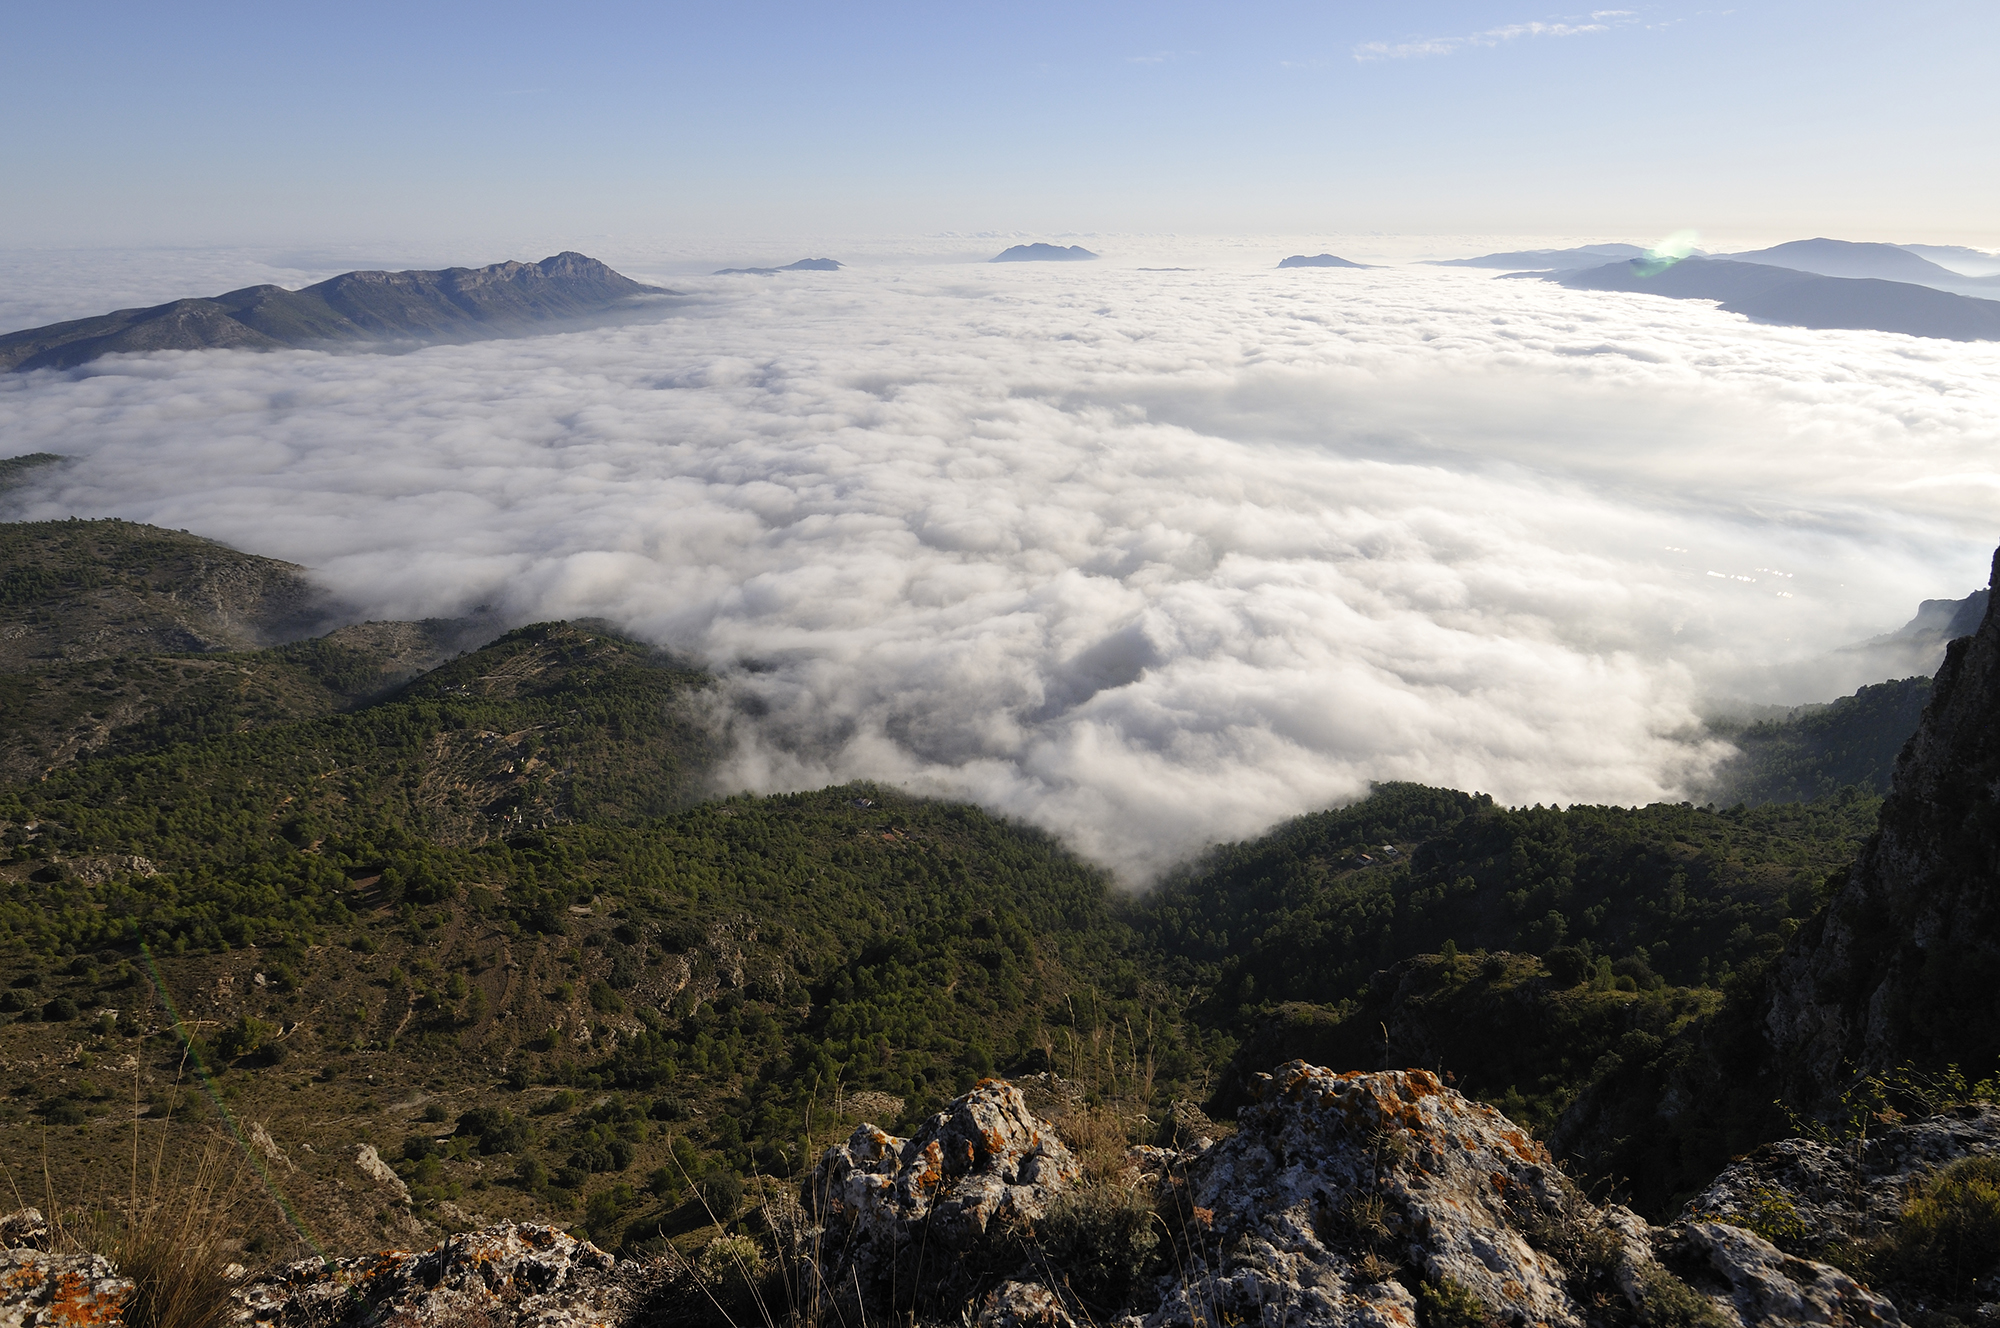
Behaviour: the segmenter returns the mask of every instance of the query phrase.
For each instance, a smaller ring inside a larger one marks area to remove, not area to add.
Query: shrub
[[[258,1050],[272,1034],[274,1030],[268,1025],[245,1013],[232,1025],[221,1032],[215,1044],[217,1053],[221,1058],[232,1060]]]
[[[630,1185],[619,1184],[591,1196],[586,1207],[585,1224],[595,1231],[603,1231],[613,1226],[621,1215],[636,1199],[635,1191]]]
[[[1099,1185],[1063,1192],[1053,1201],[1036,1228],[1042,1249],[1048,1260],[1066,1274],[1070,1285],[1086,1302],[1107,1306],[1117,1304],[1144,1268],[1159,1241],[1153,1211],[1135,1191],[1116,1185]]]
[[[610,984],[602,980],[596,980],[591,983],[589,990],[589,1001],[592,1007],[600,1013],[609,1014],[622,1013],[625,1009],[625,1001]]]
[[[1710,1301],[1657,1263],[1643,1262],[1634,1267],[1632,1274],[1638,1296],[1637,1319],[1642,1328],[1724,1328],[1728,1322]]]
[[[1436,1282],[1424,1281],[1416,1289],[1424,1328],[1494,1328],[1500,1321],[1480,1297],[1470,1289],[1453,1279],[1446,1277]]]
[[[1749,1191],[1747,1211],[1728,1216],[1718,1215],[1714,1219],[1749,1230],[1789,1253],[1800,1254],[1812,1231],[1792,1202],[1783,1192],[1764,1188],[1757,1188]]]
[[[746,1235],[724,1234],[710,1241],[696,1258],[694,1268],[696,1277],[709,1287],[739,1280],[754,1286],[765,1274],[765,1261],[761,1250],[754,1239]]]
[[[1970,1291],[1972,1283],[2000,1265],[2000,1158],[1974,1156],[1961,1158],[1935,1172],[1914,1188],[1900,1215],[1892,1260],[1902,1276],[1945,1295],[1957,1296]]]
[[[715,1222],[726,1223],[734,1218],[740,1207],[744,1190],[743,1181],[733,1172],[718,1167],[705,1173],[696,1184],[697,1193]]]
[[[57,1097],[45,1102],[40,1110],[47,1124],[62,1126],[84,1124],[88,1118],[82,1107],[66,1097]]]
[[[74,1000],[66,996],[58,996],[46,1003],[43,1008],[43,1019],[52,1022],[73,1020],[80,1016],[80,1008]]]
[[[481,1107],[462,1114],[454,1126],[455,1135],[477,1138],[480,1151],[485,1154],[518,1152],[531,1141],[527,1124],[503,1108]]]

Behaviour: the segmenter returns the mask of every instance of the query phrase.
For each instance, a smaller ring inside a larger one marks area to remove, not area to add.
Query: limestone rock
[[[40,1247],[48,1235],[47,1223],[41,1211],[33,1207],[26,1207],[0,1218],[0,1248]]]
[[[398,1201],[407,1205],[411,1197],[406,1184],[381,1158],[372,1145],[363,1144],[356,1146],[355,1163],[358,1169],[371,1180],[386,1187],[394,1193]]]
[[[424,1252],[397,1251],[336,1261],[303,1260],[239,1284],[231,1293],[231,1321],[240,1328],[262,1325],[283,1328],[417,1328],[421,1326],[480,1323],[495,1328],[601,1328],[622,1322],[635,1296],[637,1265],[618,1265],[610,1255],[553,1227],[503,1223],[449,1239]]]
[[[119,1276],[110,1261],[96,1254],[56,1255],[28,1248],[0,1249],[0,1328],[112,1328],[123,1323],[123,1307],[134,1291],[134,1282]]]
[[[1076,1321],[1064,1306],[1057,1295],[1039,1282],[1009,1280],[979,1300],[977,1314],[973,1321],[974,1328],[1076,1328]]]
[[[1684,1221],[1712,1218],[1752,1224],[1790,1255],[1814,1256],[1834,1242],[1866,1242],[1889,1233],[1913,1185],[1935,1169],[1967,1155],[2000,1156],[2000,1109],[1990,1105],[1970,1105],[1840,1145],[1806,1139],[1789,1139],[1760,1146],[1721,1173],[1685,1208]]]
[[[1729,1323],[1747,1328],[1804,1328],[1809,1325],[1850,1328],[1866,1325],[1900,1325],[1903,1321],[1894,1305],[1830,1265],[1789,1256],[1755,1233],[1727,1223],[1696,1221],[1662,1232],[1656,1242],[1665,1264],[1697,1290],[1708,1294]]]
[[[979,1275],[1020,1259],[1013,1238],[1030,1228],[1054,1196],[1078,1175],[1078,1162],[1055,1134],[1029,1111],[1019,1090],[1003,1081],[986,1080],[929,1120],[909,1139],[899,1139],[870,1124],[858,1127],[844,1145],[827,1149],[805,1185],[801,1200],[822,1233],[819,1265],[828,1292],[837,1303],[854,1301],[856,1286],[871,1302],[889,1300],[893,1288],[922,1288],[926,1296],[941,1301],[966,1290]]]
[[[1617,1293],[1621,1273],[1629,1295],[1659,1278],[1637,1217],[1595,1209],[1560,1175],[1543,1147],[1494,1110],[1468,1100],[1423,1071],[1336,1073],[1295,1060],[1260,1081],[1258,1100],[1239,1111],[1239,1132],[1201,1153],[1189,1166],[1177,1240],[1186,1272],[1168,1283],[1163,1301],[1145,1320],[1147,1328],[1189,1328],[1216,1320],[1313,1325],[1416,1325],[1417,1300],[1397,1275],[1476,1298],[1496,1317],[1566,1328],[1583,1328],[1587,1316],[1580,1295]]]

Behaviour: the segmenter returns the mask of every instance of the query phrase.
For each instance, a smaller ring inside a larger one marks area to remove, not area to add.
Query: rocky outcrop
[[[1829,1328],[1858,1328],[1862,1325],[1898,1325],[1903,1322],[1894,1304],[1834,1267],[1790,1256],[1747,1229],[1723,1222],[1692,1222],[1656,1235],[1654,1245],[1664,1264],[1710,1302],[1720,1322],[1732,1325],[1825,1325]]]
[[[411,1197],[407,1185],[379,1155],[373,1145],[361,1144],[356,1146],[355,1165],[368,1179],[385,1188],[399,1204],[408,1205]]]
[[[1865,1245],[1891,1233],[1913,1187],[1939,1168],[1966,1156],[2000,1157],[2000,1107],[1981,1104],[1956,1108],[1943,1114],[1842,1142],[1795,1138],[1762,1145],[1727,1168],[1686,1207],[1686,1219],[1718,1218],[1761,1232],[1789,1254],[1818,1256],[1835,1244]]]
[[[622,1323],[643,1292],[647,1270],[635,1263],[618,1263],[612,1256],[553,1227],[504,1223],[450,1239],[424,1252],[393,1251],[367,1257],[327,1261],[308,1259],[242,1283],[232,1292],[230,1320],[240,1328],[266,1324],[274,1328],[415,1328],[419,1325],[479,1324],[489,1328],[603,1328]]]
[[[49,1234],[46,1219],[38,1208],[26,1207],[0,1218],[0,1248],[40,1248]]]
[[[1223,1323],[1369,1328],[1464,1322],[1555,1326],[1897,1324],[1895,1307],[1834,1267],[1779,1249],[1751,1231],[1706,1217],[1661,1231],[1620,1206],[1594,1206],[1563,1176],[1542,1146],[1493,1109],[1470,1101],[1424,1071],[1338,1073],[1296,1061],[1265,1077],[1234,1134],[1218,1143],[1198,1134],[1184,1148],[1134,1147],[1122,1177],[1080,1168],[1009,1086],[989,1081],[904,1141],[867,1126],[823,1157],[807,1190],[817,1221],[804,1228],[801,1265],[820,1268],[822,1304],[829,1297],[849,1323],[894,1313],[967,1318],[984,1328],[1059,1327],[1115,1320],[1129,1328],[1186,1328]],[[1123,1259],[1140,1275],[1110,1276]]]
[[[1625,1211],[1594,1209],[1561,1175],[1543,1147],[1494,1110],[1467,1100],[1422,1070],[1342,1074],[1294,1061],[1260,1080],[1258,1100],[1239,1111],[1239,1132],[1189,1164],[1179,1231],[1187,1267],[1146,1320],[1147,1328],[1190,1328],[1216,1319],[1318,1324],[1415,1325],[1421,1289],[1484,1307],[1489,1315],[1582,1328],[1590,1296],[1639,1286],[1641,1269],[1656,1277],[1643,1223]]]
[[[0,1250],[0,1328],[111,1328],[122,1323],[124,1307],[134,1292],[134,1282],[119,1276],[110,1261],[96,1254],[56,1255],[28,1248]]]
[[[869,1125],[859,1126],[844,1144],[826,1151],[808,1179],[801,1199],[815,1227],[816,1259],[827,1295],[838,1305],[860,1300],[894,1308],[898,1300],[941,1303],[966,1296],[980,1279],[1021,1260],[1020,1244],[1053,1198],[1079,1176],[1078,1162],[1052,1129],[1029,1112],[1020,1090],[1008,1083],[988,1079],[949,1105],[906,1140]]]
[[[1821,915],[1797,934],[1782,959],[1765,1023],[1769,1038],[1780,1054],[1787,1096],[1816,1110],[1829,1111],[1858,1074],[1912,1061],[1932,1067],[1952,1062],[1983,1069],[2000,1055],[2000,893],[2000,622],[1990,600],[1976,634],[1949,645],[1920,726],[1900,756],[1877,831]]]

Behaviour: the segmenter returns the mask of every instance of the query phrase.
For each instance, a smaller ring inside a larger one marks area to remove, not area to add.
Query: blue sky
[[[2000,243],[2000,112],[1988,65],[2000,42],[2000,5],[1955,2],[1679,4],[1569,10],[1508,3],[1135,4],[11,5],[0,54],[0,100],[10,129],[0,147],[0,225],[11,245],[361,242],[518,233],[634,231],[741,235],[1135,231],[1648,234],[1694,225],[1707,233]]]

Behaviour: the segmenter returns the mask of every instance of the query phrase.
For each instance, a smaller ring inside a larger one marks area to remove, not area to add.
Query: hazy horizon
[[[275,9],[218,3],[99,12],[47,6],[15,13],[0,59],[0,99],[15,130],[0,147],[0,234],[9,245],[389,245],[458,257],[470,242],[551,237],[585,250],[605,237],[1132,233],[1443,233],[1639,235],[1683,228],[1772,240],[1812,234],[1993,246],[2000,180],[1985,169],[1996,124],[1984,56],[2000,42],[2000,11],[1963,0],[1880,7],[1794,0],[1730,8],[1667,2],[1567,11],[1493,2],[1313,5],[1291,0],[1225,10],[1200,4],[751,6],[454,4]]]

